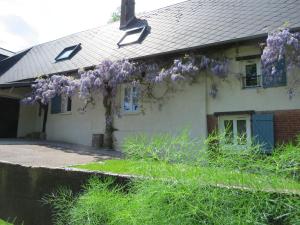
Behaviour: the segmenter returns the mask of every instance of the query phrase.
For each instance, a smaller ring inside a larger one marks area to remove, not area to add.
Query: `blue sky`
[[[121,0],[34,0],[0,0],[0,47],[15,51],[19,51],[28,47],[64,36],[73,33],[102,25],[107,23],[111,16],[111,13],[116,10],[117,7],[120,6]],[[183,1],[184,0],[136,0],[136,13],[152,10]]]

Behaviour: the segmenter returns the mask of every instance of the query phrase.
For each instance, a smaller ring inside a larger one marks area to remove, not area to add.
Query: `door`
[[[261,145],[262,150],[266,153],[271,153],[273,149],[274,145],[274,135],[273,114],[254,114],[252,117],[252,124],[253,136],[256,144],[257,144]]]
[[[16,138],[17,136],[18,123],[19,113],[19,100],[7,98],[0,98],[0,138]]]

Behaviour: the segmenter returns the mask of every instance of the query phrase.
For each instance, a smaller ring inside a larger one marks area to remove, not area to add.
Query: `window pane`
[[[69,57],[74,50],[75,49],[69,49],[71,50],[67,50],[62,53],[57,59],[62,59],[69,58]]]
[[[237,120],[237,143],[241,145],[243,145],[247,144],[247,135],[246,120]]]
[[[130,87],[126,87],[124,91],[124,103],[123,107],[124,111],[130,111],[131,109],[131,97],[130,95],[131,89]]]
[[[250,65],[246,65],[246,86],[257,86],[258,82],[257,81],[257,66],[256,64],[252,64]]]
[[[68,112],[71,111],[72,107],[72,100],[69,96],[68,99],[67,110]]]
[[[233,120],[226,120],[224,121],[225,135],[225,143],[228,144],[233,144]]]
[[[132,90],[132,111],[137,111],[139,106],[138,104],[139,98],[139,89],[137,87],[133,87]]]
[[[68,97],[65,95],[61,95],[61,112],[67,112],[68,101]]]

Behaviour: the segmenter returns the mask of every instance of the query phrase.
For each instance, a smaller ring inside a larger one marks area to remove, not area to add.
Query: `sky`
[[[13,51],[19,51],[40,43],[49,41],[74,33],[103,25],[107,23],[111,17],[111,14],[121,5],[121,0],[34,0],[0,0],[0,47]],[[148,11],[183,1],[184,0],[135,0],[136,4],[136,13]]]

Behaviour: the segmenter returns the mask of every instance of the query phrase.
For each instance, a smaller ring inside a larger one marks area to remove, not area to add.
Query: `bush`
[[[84,194],[77,197],[75,201],[70,207],[66,218],[61,218],[56,220],[56,224],[83,224],[87,225],[116,224],[158,224],[184,224],[252,224],[300,224],[300,205],[299,196],[273,194],[269,193],[234,190],[200,186],[196,181],[188,182],[167,182],[156,180],[136,181],[133,183],[129,193],[125,193],[124,190],[118,187],[110,187],[114,183],[110,181],[102,182],[94,178],[86,188]]]
[[[196,138],[192,138],[189,134],[188,130],[183,130],[180,134],[176,135],[168,134],[161,134],[148,137],[145,135],[139,135],[127,138],[124,142],[123,147],[126,158],[134,160],[147,160],[162,161],[168,163],[183,163],[198,166],[226,168],[236,170],[243,172],[267,175],[276,175],[296,180],[300,180],[300,143],[283,145],[275,149],[271,155],[267,155],[262,152],[259,145],[245,146],[242,150],[240,145],[224,145],[225,134],[214,133],[210,135],[206,140],[202,141]]]
[[[300,224],[300,204],[299,195],[275,193],[274,189],[265,191],[261,189],[245,190],[227,187],[222,188],[205,183],[205,177],[221,176],[231,180],[252,177],[254,181],[250,178],[250,183],[264,183],[266,180],[260,180],[255,174],[267,175],[267,184],[274,177],[278,178],[285,177],[299,180],[300,144],[281,146],[274,150],[273,155],[266,155],[261,153],[259,146],[249,146],[242,150],[237,146],[222,145],[222,135],[215,134],[207,139],[204,143],[196,139],[190,138],[189,131],[185,130],[176,136],[170,134],[156,135],[151,138],[141,135],[126,139],[123,147],[125,151],[128,163],[134,167],[142,160],[141,169],[148,171],[151,178],[132,181],[131,186],[126,190],[115,184],[114,180],[101,181],[95,177],[84,187],[85,191],[77,196],[73,196],[71,192],[65,189],[59,190],[56,194],[49,196],[47,202],[51,204],[54,211],[55,224],[89,225],[112,224],[160,224],[181,224],[185,225],[196,224],[273,224]],[[247,176],[236,176],[236,172],[241,175],[245,173],[255,173]],[[151,176],[151,172],[160,176]],[[208,173],[201,176],[204,170]],[[227,173],[219,173],[223,170]],[[154,168],[155,165],[162,165]],[[220,171],[216,175],[215,171]]]
[[[205,154],[204,149],[204,145],[202,141],[196,138],[191,138],[188,130],[186,129],[177,135],[169,134],[157,134],[151,137],[147,137],[146,135],[139,135],[131,137],[125,138],[122,148],[127,158],[131,159],[140,160],[140,159],[147,160],[154,160],[167,162],[178,163],[194,164],[203,159]]]

